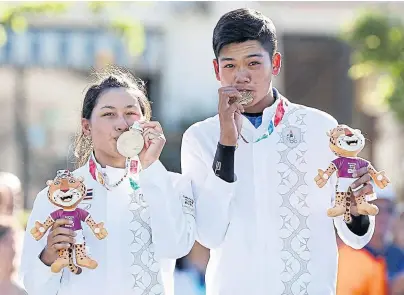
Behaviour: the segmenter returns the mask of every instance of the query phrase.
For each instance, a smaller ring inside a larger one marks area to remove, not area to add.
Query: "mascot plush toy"
[[[347,224],[351,222],[351,200],[352,190],[350,186],[357,178],[353,178],[353,172],[367,166],[370,175],[374,182],[380,189],[384,189],[390,181],[385,175],[384,171],[377,172],[371,163],[357,156],[365,145],[365,139],[360,130],[351,128],[345,125],[339,125],[327,133],[330,138],[329,146],[337,158],[330,163],[326,171],[319,169],[315,181],[318,187],[322,188],[335,171],[337,174],[337,182],[336,189],[335,204],[333,208],[328,209],[327,214],[330,217],[336,217],[344,214],[344,220]],[[355,198],[358,213],[362,215],[376,215],[379,210],[374,204],[367,203],[366,196],[359,196]]]
[[[57,273],[67,266],[72,273],[79,274],[83,271],[79,266],[94,269],[98,266],[98,263],[87,255],[86,250],[82,227],[82,222],[85,222],[90,227],[94,234],[99,240],[103,239],[107,236],[107,232],[102,223],[97,224],[92,218],[88,212],[78,207],[78,204],[83,200],[86,195],[86,187],[83,182],[83,178],[79,177],[75,178],[68,170],[59,170],[54,180],[47,180],[48,190],[48,198],[50,202],[61,209],[55,211],[50,214],[44,223],[37,221],[31,231],[32,236],[38,241],[43,237],[49,228],[51,228],[57,219],[66,219],[71,220],[71,224],[63,226],[74,230],[76,234],[76,243],[67,249],[59,250],[59,257],[51,266],[51,271]],[[75,253],[76,262],[78,266],[75,265],[73,259],[73,249]]]

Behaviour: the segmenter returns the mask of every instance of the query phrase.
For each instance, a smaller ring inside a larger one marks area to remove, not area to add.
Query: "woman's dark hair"
[[[246,8],[241,8],[228,12],[221,17],[215,27],[213,33],[213,39],[212,41],[213,49],[216,59],[219,57],[220,52],[224,46],[235,43],[242,43],[251,40],[259,41],[262,46],[269,54],[271,59],[277,50],[277,39],[275,26],[271,20],[258,11]]]
[[[141,79],[137,78],[126,69],[115,66],[110,66],[101,71],[93,73],[95,79],[86,92],[83,102],[81,114],[81,118],[90,120],[94,109],[98,102],[98,100],[102,93],[107,90],[113,88],[126,88],[133,96],[137,98],[143,115],[147,121],[151,119],[151,106],[146,94],[145,84]],[[77,159],[76,164],[77,168],[83,166],[87,161],[91,153],[93,148],[91,139],[85,136],[81,130],[76,137],[74,145],[74,154]]]

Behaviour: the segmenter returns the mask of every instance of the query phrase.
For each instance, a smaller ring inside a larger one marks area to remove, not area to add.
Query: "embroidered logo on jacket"
[[[93,189],[87,189],[87,192],[85,197],[81,202],[79,205],[80,208],[86,210],[90,209],[91,208],[91,204],[93,197]]]
[[[284,144],[288,147],[290,148],[294,148],[298,146],[302,141],[302,134],[301,129],[296,126],[291,126],[293,125],[286,127],[282,130],[282,135]]]
[[[182,197],[182,204],[184,213],[192,215],[194,218],[195,216],[195,206],[194,201],[192,198],[185,196],[187,195],[182,194],[181,199]]]

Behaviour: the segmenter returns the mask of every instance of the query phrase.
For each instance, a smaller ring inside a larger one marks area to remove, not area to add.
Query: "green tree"
[[[357,79],[364,78],[371,75],[378,77],[375,87],[376,95],[380,100],[380,104],[375,104],[376,107],[386,105],[390,108],[401,122],[404,122],[404,25],[400,18],[394,16],[390,13],[385,13],[381,11],[368,11],[363,13],[343,32],[342,37],[353,48],[352,61],[352,66],[349,73],[353,79]]]

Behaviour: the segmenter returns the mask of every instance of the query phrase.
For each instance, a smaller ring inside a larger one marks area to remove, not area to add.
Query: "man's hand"
[[[227,87],[223,87],[218,89],[219,96],[219,100],[218,109],[220,124],[220,144],[227,146],[236,146],[238,138],[239,131],[241,128],[241,113],[245,111],[241,104],[235,102],[235,100],[241,98],[241,95],[237,89],[231,86]]]
[[[363,167],[354,172],[353,175],[354,178],[358,178],[356,181],[351,184],[351,189],[352,187],[354,197],[369,195],[373,193],[373,187],[371,183],[370,184],[371,178],[371,177],[367,167]],[[364,186],[360,188],[361,189],[356,190],[359,186]]]
[[[159,122],[153,121],[141,123],[141,127],[143,128],[143,135],[145,143],[143,150],[140,152],[139,156],[143,169],[145,169],[157,160],[158,160],[165,144],[166,140],[161,126]]]
[[[371,177],[370,175],[367,167],[362,167],[362,168],[353,173],[353,177],[358,178],[356,181],[351,184],[351,188],[353,192],[353,198],[351,198],[351,214],[358,217],[359,213],[357,211],[356,202],[355,198],[359,196],[361,196],[370,195],[374,193],[372,184],[370,183]],[[363,186],[359,189],[356,189],[361,186]]]

